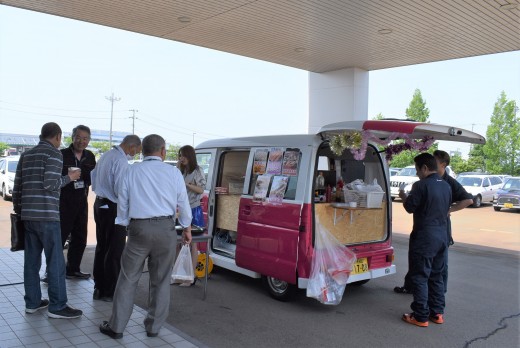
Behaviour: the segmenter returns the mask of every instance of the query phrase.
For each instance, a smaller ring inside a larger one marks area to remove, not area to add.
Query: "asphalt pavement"
[[[304,291],[299,291],[291,302],[279,302],[269,297],[260,281],[216,267],[210,276],[206,301],[202,299],[203,285],[200,281],[195,286],[186,288],[172,286],[170,311],[168,321],[170,325],[210,347],[420,347],[520,347],[520,259],[518,249],[520,234],[518,213],[496,213],[489,207],[466,209],[454,218],[456,243],[450,250],[449,286],[446,301],[445,324],[419,328],[402,322],[400,318],[402,314],[410,311],[411,295],[394,294],[393,287],[402,283],[407,267],[406,257],[410,224],[398,203],[394,203],[394,243],[397,274],[371,281],[362,286],[348,286],[339,306],[325,306],[313,299],[307,298]],[[148,274],[144,272],[140,281],[135,301],[139,307],[146,308],[148,299]],[[82,262],[82,270],[91,273],[95,246],[90,241],[95,234],[89,224],[89,243]],[[8,205],[0,204],[0,241],[7,245]],[[478,237],[480,245],[463,243]]]

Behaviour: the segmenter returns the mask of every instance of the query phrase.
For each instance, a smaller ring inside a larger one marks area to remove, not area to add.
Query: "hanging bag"
[[[24,250],[25,234],[25,230],[23,221],[21,219],[21,215],[14,213],[10,213],[11,223],[11,246],[10,251],[17,251]]]
[[[311,271],[307,287],[307,297],[315,298],[321,303],[329,305],[338,305],[341,301],[352,267],[356,260],[355,254],[337,240],[317,219],[314,252],[311,267]]]
[[[190,246],[186,244],[182,246],[177,259],[173,267],[171,278],[171,284],[177,281],[193,283],[194,279],[194,271],[191,257]]]

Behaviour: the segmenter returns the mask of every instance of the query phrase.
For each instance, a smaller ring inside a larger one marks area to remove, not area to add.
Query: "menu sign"
[[[282,168],[283,151],[282,148],[271,148],[269,154],[269,156],[267,164],[267,174],[271,174],[275,175],[277,174],[281,174]]]
[[[256,182],[253,195],[253,200],[256,201],[265,201],[267,194],[271,177],[271,175],[259,175]]]
[[[299,150],[297,149],[287,149],[283,157],[282,171],[282,175],[293,176],[297,176],[297,172],[299,161]]]
[[[269,194],[269,202],[272,203],[282,203],[285,193],[287,186],[289,177],[285,176],[274,176],[273,180]]]
[[[253,170],[253,174],[265,174],[266,170],[267,160],[268,150],[266,149],[257,149],[255,153],[254,159]]]

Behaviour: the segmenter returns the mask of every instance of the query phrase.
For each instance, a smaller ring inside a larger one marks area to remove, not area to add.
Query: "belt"
[[[175,217],[172,215],[168,215],[170,216],[161,216],[146,218],[132,218],[129,220],[134,221],[156,221],[169,219],[173,219]]]
[[[108,203],[108,202],[116,204],[114,203],[116,202],[113,202],[109,199],[104,197],[98,196],[96,196],[96,200],[100,200],[99,201]]]

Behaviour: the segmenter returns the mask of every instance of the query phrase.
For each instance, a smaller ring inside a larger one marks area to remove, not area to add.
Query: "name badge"
[[[79,180],[74,182],[74,188],[77,189],[81,189],[85,187],[84,181],[83,180]]]

